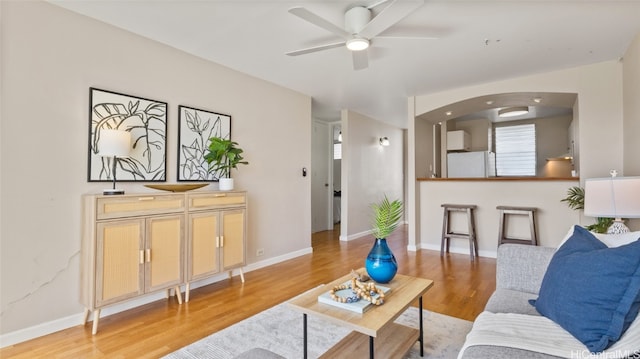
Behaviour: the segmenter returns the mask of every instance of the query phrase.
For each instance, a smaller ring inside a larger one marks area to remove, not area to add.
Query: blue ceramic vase
[[[385,239],[377,238],[365,261],[365,265],[368,276],[376,282],[381,283],[387,283],[392,280],[396,273],[398,268],[396,260]]]

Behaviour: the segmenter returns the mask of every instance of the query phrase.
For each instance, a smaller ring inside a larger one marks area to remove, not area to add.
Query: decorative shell
[[[357,279],[357,280],[361,282],[365,282],[369,280],[370,278],[365,274],[361,274],[355,270],[352,270],[351,273],[352,277]]]

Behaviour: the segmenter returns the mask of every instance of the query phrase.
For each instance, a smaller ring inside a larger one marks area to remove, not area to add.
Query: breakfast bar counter
[[[579,177],[489,177],[487,178],[418,178],[417,181],[454,181],[473,182],[496,181],[525,181],[529,182],[532,181],[537,182],[539,181],[543,182],[550,181],[579,181]]]
[[[571,187],[580,185],[579,177],[559,178],[525,177],[493,177],[491,178],[418,178],[417,190],[418,200],[417,216],[419,224],[417,228],[418,244],[422,248],[440,251],[443,216],[442,204],[470,204],[478,206],[475,211],[477,237],[480,256],[495,257],[498,243],[499,212],[496,206],[537,207],[536,220],[540,246],[556,247],[572,225],[591,221],[589,217],[581,218],[581,211],[572,210],[561,200],[567,196],[567,190]],[[514,216],[507,224],[510,237],[528,238],[530,231],[528,220],[525,216]],[[451,243],[451,252],[469,254],[469,246],[467,240],[458,240]],[[453,217],[452,222],[453,229],[457,232],[466,232],[466,218]]]

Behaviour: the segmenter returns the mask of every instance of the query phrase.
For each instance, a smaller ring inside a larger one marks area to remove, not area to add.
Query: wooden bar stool
[[[536,224],[535,223],[535,214],[538,208],[532,207],[497,206],[496,208],[500,211],[499,216],[499,226],[498,245],[505,243],[513,243],[531,245],[538,245]],[[530,239],[512,238],[506,236],[506,215],[525,215],[529,217]]]
[[[478,256],[478,247],[476,233],[474,210],[478,207],[475,205],[451,204],[442,204],[443,210],[443,222],[440,255],[443,257],[446,246],[446,252],[449,253],[451,238],[463,238],[469,240],[470,256],[471,260],[474,261],[476,256]],[[451,212],[467,212],[468,233],[457,233],[452,231],[450,225],[451,225],[450,216]]]

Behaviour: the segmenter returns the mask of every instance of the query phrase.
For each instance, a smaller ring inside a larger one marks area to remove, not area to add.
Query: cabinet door
[[[182,283],[183,271],[183,252],[182,248],[183,238],[183,229],[184,215],[175,215],[164,217],[153,217],[147,219],[147,231],[145,251],[145,260],[146,264],[145,275],[145,287],[147,292],[176,286]]]
[[[189,216],[188,253],[187,254],[189,266],[187,276],[187,281],[191,281],[206,277],[219,272],[219,252],[218,248],[219,236],[219,211],[209,211],[190,215]]]
[[[144,226],[144,220],[121,220],[117,221],[98,223],[96,237],[96,287],[95,306],[99,307],[125,299],[135,297],[143,293],[144,288],[143,268],[144,264],[142,255]]]
[[[245,209],[239,209],[235,210],[226,210],[221,212],[222,230],[222,235],[221,242],[222,246],[223,268],[225,270],[244,265],[245,261]]]

